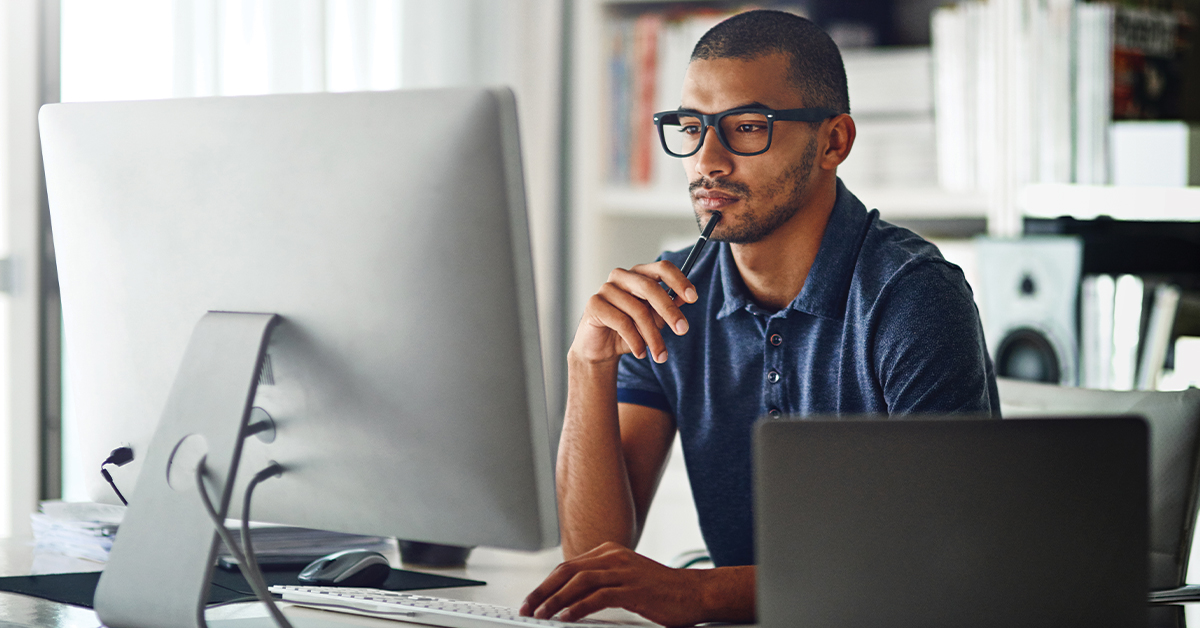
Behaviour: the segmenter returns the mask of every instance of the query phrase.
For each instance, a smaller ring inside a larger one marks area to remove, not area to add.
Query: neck
[[[754,302],[765,309],[777,311],[786,307],[798,296],[804,285],[819,249],[822,237],[836,198],[836,179],[832,176],[816,178],[812,191],[794,216],[764,239],[750,244],[731,244],[731,250],[739,272]]]

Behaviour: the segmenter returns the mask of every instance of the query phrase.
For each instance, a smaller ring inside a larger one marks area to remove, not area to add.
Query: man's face
[[[683,159],[698,224],[706,224],[712,211],[721,210],[723,217],[712,238],[735,243],[749,243],[761,240],[790,219],[805,203],[818,147],[816,129],[804,122],[775,122],[769,151],[749,158],[732,154],[721,145],[713,129],[707,129],[702,148],[696,154]],[[776,110],[806,107],[799,92],[788,80],[788,58],[782,54],[769,54],[749,60],[729,59],[695,60],[689,65],[682,94],[682,108],[712,114],[741,106],[764,106]]]

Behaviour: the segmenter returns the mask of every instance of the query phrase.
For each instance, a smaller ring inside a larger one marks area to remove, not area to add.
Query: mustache
[[[704,176],[689,183],[688,190],[690,195],[694,196],[694,193],[699,189],[711,190],[715,189],[732,194],[741,198],[746,198],[750,196],[750,188],[745,184],[733,181],[729,181],[724,179],[712,179]]]

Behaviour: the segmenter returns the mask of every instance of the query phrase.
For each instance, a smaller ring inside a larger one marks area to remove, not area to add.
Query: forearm
[[[557,492],[564,557],[570,559],[609,540],[631,548],[636,540],[636,511],[622,449],[616,397],[617,361],[596,363],[586,361],[571,353],[568,357],[568,392],[567,405],[557,464]]]

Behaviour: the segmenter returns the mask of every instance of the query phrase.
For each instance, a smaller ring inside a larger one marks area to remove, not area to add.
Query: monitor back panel
[[[557,543],[550,430],[545,404],[515,105],[508,90],[442,89],[413,91],[286,95],[50,105],[41,110],[43,149],[61,284],[70,397],[86,459],[77,464],[90,471],[117,445],[133,444],[135,462],[112,471],[120,487],[136,499],[135,478],[195,324],[208,310],[275,313],[284,317],[269,345],[270,377],[259,386],[255,403],[275,417],[277,437],[271,444],[248,439],[241,468],[256,469],[275,459],[289,470],[283,478],[266,483],[254,494],[256,519],[443,543],[536,549]],[[88,487],[93,498],[112,498],[97,472]]]
[[[756,507],[759,621],[764,626],[888,628],[1087,626],[1094,628],[1146,625],[1147,427],[1139,418],[1008,421],[980,420],[797,421],[761,423],[756,434]]]

